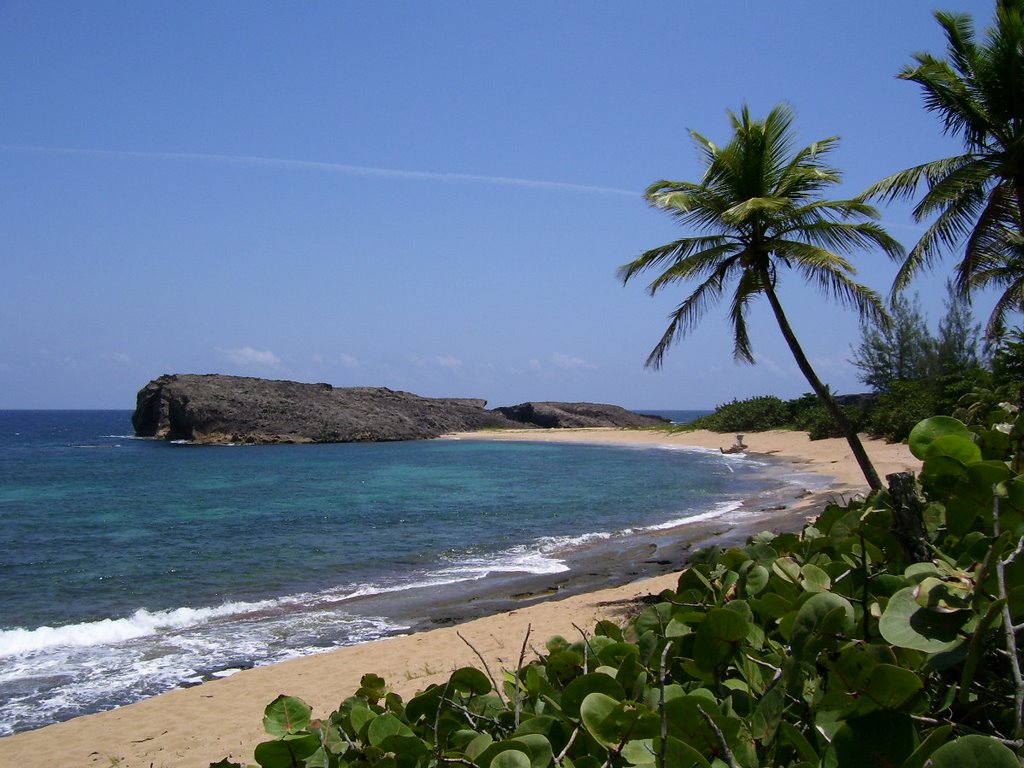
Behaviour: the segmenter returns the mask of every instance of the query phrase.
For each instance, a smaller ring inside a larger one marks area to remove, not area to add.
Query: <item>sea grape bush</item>
[[[701,551],[676,586],[623,628],[605,621],[576,643],[553,637],[540,659],[495,679],[477,669],[464,668],[405,702],[373,674],[334,713],[317,720],[299,699],[281,696],[267,707],[264,724],[270,738],[255,749],[255,761],[264,768],[358,766],[397,768],[456,765],[486,768],[738,767],[785,766],[940,768],[1018,768],[1024,755],[1024,693],[1018,637],[1024,626],[1024,480],[1019,473],[1024,417],[1005,402],[976,415],[971,427],[948,416],[924,420],[911,433],[910,447],[924,465],[916,489],[917,535],[897,525],[907,501],[887,490],[844,506],[832,505],[800,534],[759,534],[741,548]],[[921,544],[929,556],[914,557]]]

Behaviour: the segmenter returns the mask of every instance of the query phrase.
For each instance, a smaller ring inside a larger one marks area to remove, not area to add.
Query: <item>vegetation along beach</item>
[[[1021,768],[1024,748],[1024,0],[957,0],[929,15],[913,4],[659,5],[343,3],[295,7],[261,1],[150,6],[0,3],[0,83],[5,295],[0,352],[0,766],[165,768]]]

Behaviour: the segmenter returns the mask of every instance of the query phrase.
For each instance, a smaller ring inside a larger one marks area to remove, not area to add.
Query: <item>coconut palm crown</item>
[[[737,114],[729,112],[734,137],[723,147],[691,131],[706,170],[701,182],[658,181],[649,187],[645,196],[651,205],[668,213],[693,234],[648,251],[618,269],[624,284],[641,272],[654,269],[660,272],[647,287],[652,295],[677,283],[697,283],[690,294],[671,312],[669,325],[647,359],[647,367],[659,368],[669,347],[692,330],[710,307],[731,289],[729,312],[736,360],[755,362],[747,325],[747,311],[753,300],[764,294],[801,372],[845,434],[872,489],[882,486],[853,428],[811,366],[788,321],[776,290],[782,276],[789,270],[841,304],[855,309],[864,321],[888,322],[882,301],[876,292],[854,281],[855,267],[840,252],[879,248],[893,259],[903,259],[903,249],[876,221],[877,211],[861,199],[825,200],[822,193],[841,181],[839,172],[823,161],[839,140],[835,136],[797,149],[791,108],[779,104],[762,120],[753,120],[746,106]]]
[[[915,54],[915,65],[904,68],[898,77],[918,84],[923,92],[926,109],[939,115],[946,133],[961,138],[965,150],[962,154],[918,165],[883,179],[865,192],[865,196],[888,200],[913,198],[922,182],[928,188],[912,210],[916,221],[934,218],[917,244],[910,251],[894,281],[893,292],[902,291],[919,271],[933,266],[944,250],[964,252],[955,270],[955,284],[963,296],[984,285],[1005,290],[988,322],[987,335],[991,338],[1002,325],[1006,312],[1022,309],[1020,245],[1024,204],[1024,0],[998,0],[995,23],[979,43],[970,15],[935,13],[947,40],[947,57],[943,60],[926,53]]]

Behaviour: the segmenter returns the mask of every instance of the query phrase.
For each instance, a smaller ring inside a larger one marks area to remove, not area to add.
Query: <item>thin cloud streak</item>
[[[418,181],[466,182],[540,189],[547,189],[594,194],[622,195],[639,198],[639,192],[615,188],[566,182],[535,180],[512,177],[457,173],[445,173],[381,168],[326,162],[262,157],[256,156],[197,153],[186,153],[29,146],[0,144],[0,150],[33,153],[64,154],[100,157],[130,157],[150,159],[185,160],[298,170],[311,170],[359,176],[370,176]]]

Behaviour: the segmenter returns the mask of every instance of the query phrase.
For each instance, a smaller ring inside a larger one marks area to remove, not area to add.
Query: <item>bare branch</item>
[[[457,630],[456,634],[475,654],[482,664],[487,675],[491,682],[496,694],[503,705],[506,704],[502,695],[501,690],[498,685],[496,679],[493,675],[485,658],[476,647],[459,632]]]

